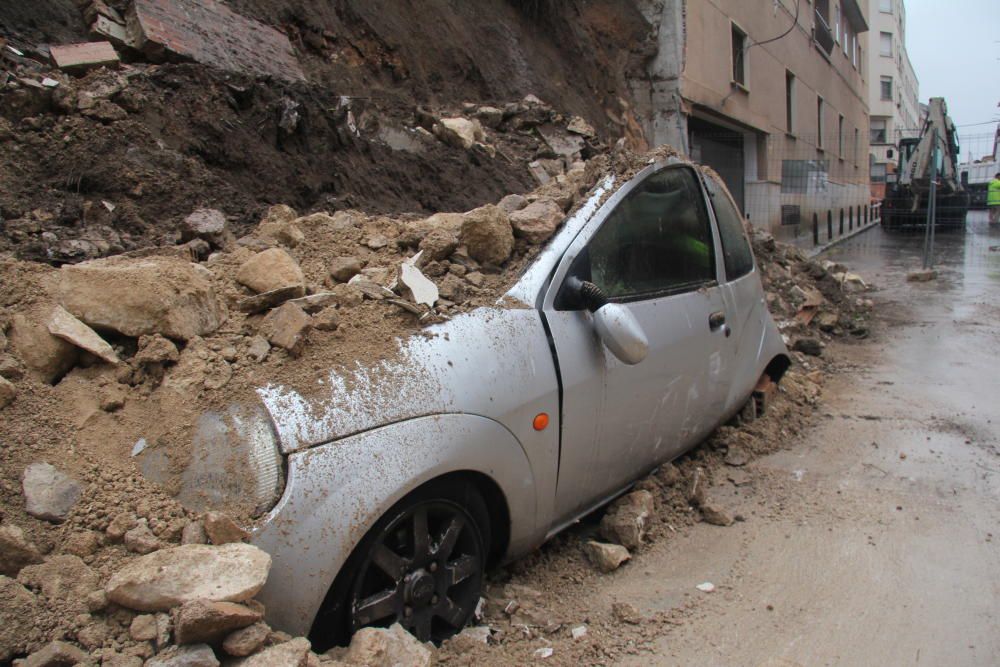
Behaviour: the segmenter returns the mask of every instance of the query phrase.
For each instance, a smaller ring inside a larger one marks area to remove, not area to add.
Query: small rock
[[[601,571],[606,573],[614,571],[625,562],[631,558],[631,556],[627,548],[621,545],[601,543],[594,541],[588,541],[585,546],[585,553],[593,564]]]
[[[744,447],[737,445],[733,445],[728,447],[724,460],[727,465],[738,467],[744,466],[750,461],[750,455]]]
[[[184,604],[175,609],[173,621],[175,641],[179,644],[214,643],[233,631],[247,626],[260,620],[262,614],[258,611],[237,603],[227,602],[211,602],[203,600],[195,600]]]
[[[300,227],[291,219],[287,219],[283,216],[272,216],[269,212],[257,227],[256,234],[260,238],[272,240],[288,247],[294,247],[305,241],[305,236]]]
[[[17,387],[8,380],[6,378],[0,377],[0,410],[13,402],[17,394]]]
[[[251,338],[247,349],[247,353],[254,361],[261,362],[265,360],[269,353],[271,348],[270,344],[267,339],[260,335],[256,335]]]
[[[291,285],[243,298],[238,302],[237,307],[241,312],[252,314],[266,311],[276,307],[290,300],[296,300],[305,294],[305,285]]]
[[[130,530],[136,525],[137,521],[136,517],[129,513],[120,513],[111,520],[105,532],[108,537],[111,541],[116,543],[122,541],[126,532]]]
[[[510,194],[503,197],[496,205],[508,215],[527,206],[528,202],[527,198],[519,194]]]
[[[435,123],[432,129],[435,136],[444,143],[455,148],[469,150],[475,143],[485,142],[485,134],[479,121],[458,117],[453,118],[442,118]]]
[[[88,650],[92,651],[103,646],[108,638],[109,632],[108,626],[102,622],[95,622],[87,625],[83,628],[77,631],[76,640],[79,644]]]
[[[234,520],[224,513],[215,511],[211,511],[204,514],[202,518],[204,530],[212,544],[219,545],[223,544],[241,542],[249,536],[248,532],[236,524]]]
[[[0,527],[0,575],[16,576],[24,566],[42,562],[41,554],[35,545],[25,537],[23,530],[14,524],[6,523]]]
[[[233,241],[232,234],[228,231],[225,213],[215,209],[201,208],[194,211],[185,218],[181,226],[181,241],[186,242],[195,239],[202,239],[215,248],[224,248]]]
[[[937,278],[937,271],[932,269],[915,271],[908,273],[906,278],[908,282],[928,282]]]
[[[298,298],[292,299],[291,303],[298,306],[308,313],[313,314],[338,303],[338,295],[332,292],[319,292]]]
[[[26,512],[34,517],[56,523],[62,522],[80,497],[82,490],[81,485],[76,480],[61,472],[53,466],[45,462],[31,464],[25,470],[21,481],[26,503]]]
[[[96,356],[106,362],[112,364],[118,364],[119,360],[112,347],[93,330],[60,306],[56,306],[53,310],[47,325],[48,330],[52,335],[62,339]]]
[[[420,242],[418,247],[423,253],[424,261],[440,261],[448,258],[459,245],[459,239],[457,234],[450,230],[445,228],[438,228],[430,231]]]
[[[543,647],[535,650],[534,653],[535,656],[541,659],[545,659],[551,657],[554,653],[554,649],[550,647]]]
[[[364,241],[364,245],[373,250],[379,250],[389,245],[389,241],[383,234],[373,234]]]
[[[370,627],[364,628],[355,633],[343,660],[349,664],[368,665],[405,665],[409,667],[430,667],[432,659],[431,651],[397,623],[387,629]]]
[[[124,544],[129,551],[140,554],[148,554],[158,549],[161,545],[159,541],[149,528],[146,518],[138,519],[137,525],[133,528],[125,533],[124,538]]]
[[[106,609],[108,604],[106,593],[102,590],[98,590],[88,593],[84,602],[89,613],[97,613]]]
[[[330,263],[329,271],[332,278],[340,282],[345,283],[360,272],[362,268],[361,260],[353,256],[341,256],[333,259]]]
[[[312,328],[312,319],[301,308],[290,303],[286,303],[267,314],[261,324],[261,330],[271,344],[284,348],[293,356],[299,356],[304,346],[307,333]]]
[[[523,209],[511,213],[509,218],[515,236],[524,238],[530,243],[538,245],[548,240],[562,223],[565,216],[562,208],[554,201],[548,198],[540,198]]]
[[[514,247],[514,234],[508,214],[500,206],[486,205],[465,213],[461,227],[461,243],[466,246],[469,256],[479,262],[500,265],[507,261]]]
[[[115,383],[105,388],[101,393],[99,407],[106,412],[113,412],[122,408],[126,401],[126,390],[121,384]]]
[[[16,358],[8,354],[0,354],[0,377],[12,381],[16,381],[23,378],[24,372],[20,364]]]
[[[160,334],[142,335],[138,340],[137,352],[133,359],[135,363],[141,366],[146,365],[168,363],[176,363],[179,359],[179,353],[175,344]]]
[[[280,288],[300,286],[304,288],[305,279],[301,269],[292,257],[284,250],[280,248],[272,248],[258,253],[253,256],[241,265],[236,275],[236,281],[258,293],[269,292]]]
[[[600,526],[600,533],[604,538],[617,543],[631,550],[639,548],[642,544],[648,529],[648,523],[655,509],[653,496],[649,491],[639,490],[628,494],[614,502],[602,519]]]
[[[202,545],[185,545],[163,549],[133,560],[112,576],[105,589],[111,601],[128,608],[140,611],[164,611],[188,601],[200,599],[238,602],[250,599],[264,586],[271,563],[270,555],[256,547],[239,542],[220,546]]]
[[[306,667],[311,645],[309,641],[303,637],[298,637],[270,647],[256,654],[232,662],[233,667]],[[395,661],[386,664],[393,665],[414,665],[418,664],[402,661]]]
[[[49,643],[41,649],[30,654],[23,662],[23,667],[59,667],[90,663],[89,655],[77,647],[66,642],[56,640]]]
[[[0,575],[0,664],[9,660],[16,654],[25,652],[32,632],[36,627],[38,613],[44,608],[38,598],[23,586],[13,579]]]
[[[332,331],[337,329],[339,325],[339,314],[335,308],[330,307],[323,310],[313,316],[313,328],[322,331]]]
[[[642,622],[643,618],[639,611],[632,605],[628,603],[617,602],[612,604],[612,613],[618,622],[636,625]]]
[[[151,641],[157,639],[157,622],[154,614],[138,614],[132,621],[129,628],[129,634],[132,639],[136,641]]]
[[[203,644],[171,647],[162,653],[157,655],[146,662],[144,667],[219,667],[219,662],[210,646]]]
[[[736,469],[728,472],[727,474],[727,478],[733,485],[738,487],[747,485],[752,482],[750,475],[744,469]]]
[[[571,635],[572,639],[577,640],[583,638],[587,633],[587,628],[584,624],[571,629]]]
[[[565,129],[569,132],[589,138],[596,138],[596,130],[585,120],[578,116],[573,116]]]
[[[706,500],[707,487],[707,483],[704,472],[701,468],[696,468],[692,474],[687,492],[687,501],[696,507]]]
[[[708,593],[714,592],[716,588],[715,585],[710,582],[704,582],[696,586],[698,590],[703,592]]]
[[[502,110],[498,108],[490,106],[481,106],[476,109],[475,114],[476,118],[485,126],[490,128],[495,129],[502,123],[504,114]]]
[[[101,534],[94,531],[84,530],[83,531],[75,532],[66,538],[62,546],[62,552],[84,558],[94,555],[101,546],[102,541]]]
[[[259,622],[228,634],[224,640],[222,646],[224,651],[231,656],[244,657],[255,653],[266,641],[271,631],[267,623]]]
[[[36,310],[25,313],[19,312],[13,315],[9,332],[11,348],[20,359],[42,382],[51,383],[60,378],[73,367],[79,356],[79,349],[70,343],[49,333],[47,325],[48,313]]]
[[[703,520],[711,525],[724,526],[731,526],[734,522],[733,517],[725,510],[713,502],[709,501],[705,501],[700,504],[700,508]]]
[[[208,540],[204,525],[201,520],[192,521],[185,525],[182,531],[181,540],[181,544],[206,544]]]
[[[798,351],[810,356],[818,357],[822,355],[824,346],[822,342],[814,338],[799,338],[793,343],[792,348],[794,351]]]
[[[473,272],[466,273],[464,277],[467,282],[476,287],[481,287],[485,281],[485,277],[483,273],[477,271]]]
[[[658,468],[655,474],[660,483],[669,487],[675,486],[683,481],[683,476],[677,467],[671,463],[665,463]]]

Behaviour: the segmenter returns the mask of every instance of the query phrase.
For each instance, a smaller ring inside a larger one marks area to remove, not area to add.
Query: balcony
[[[820,12],[818,8],[814,12],[815,19],[814,36],[818,46],[829,56],[832,52],[834,48],[834,39],[832,31],[825,17]]]

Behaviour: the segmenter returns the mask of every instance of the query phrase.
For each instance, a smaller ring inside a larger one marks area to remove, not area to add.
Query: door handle
[[[721,329],[725,336],[729,337],[731,333],[731,329],[726,323],[726,316],[724,311],[718,311],[711,314],[709,318],[709,322],[710,330],[716,331]]]

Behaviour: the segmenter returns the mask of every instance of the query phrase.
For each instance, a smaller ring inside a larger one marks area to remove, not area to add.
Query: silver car
[[[360,627],[398,622],[422,640],[440,640],[458,631],[471,617],[480,598],[486,567],[524,555],[572,522],[618,495],[652,468],[685,452],[746,406],[758,382],[778,381],[789,364],[788,354],[769,312],[740,214],[724,187],[692,165],[673,159],[648,166],[625,184],[608,176],[553,238],[496,306],[465,313],[402,342],[393,360],[330,375],[318,399],[314,388],[308,399],[291,387],[267,386],[257,391],[265,408],[233,419],[227,436],[253,444],[252,485],[267,510],[250,539],[274,557],[270,579],[260,596],[273,626],[295,634],[308,634],[318,647],[344,641]]]

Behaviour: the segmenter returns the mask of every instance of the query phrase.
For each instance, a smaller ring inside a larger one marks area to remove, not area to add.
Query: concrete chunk
[[[51,47],[50,54],[54,65],[67,72],[81,72],[100,67],[106,67],[117,68],[121,62],[113,46],[107,41],[85,43]]]

